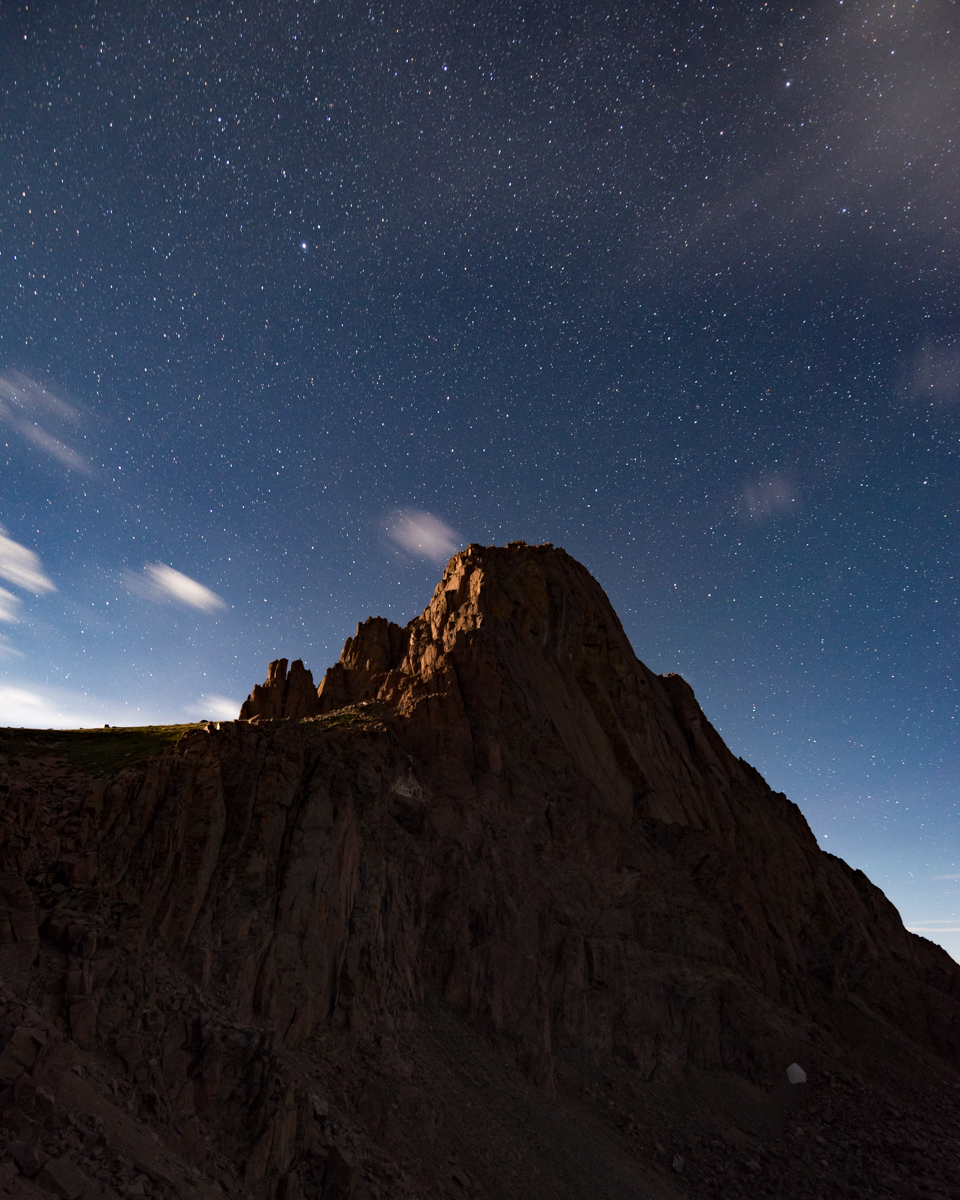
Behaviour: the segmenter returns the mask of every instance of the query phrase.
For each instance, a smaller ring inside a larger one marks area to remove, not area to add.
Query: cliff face
[[[910,1078],[924,1080],[923,1121],[936,1123],[960,1062],[960,968],[939,948],[906,932],[892,906],[864,876],[819,850],[799,810],[725,747],[679,676],[656,677],[637,660],[600,586],[562,550],[514,545],[505,549],[472,547],[452,559],[426,611],[403,629],[376,617],[362,624],[316,692],[302,663],[279,662],[243,708],[247,719],[186,733],[172,752],[103,778],[8,762],[0,959],[7,1010],[0,1115],[26,1162],[10,1186],[39,1187],[30,1151],[87,1173],[90,1194],[122,1191],[124,1172],[158,1194],[345,1197],[365,1195],[634,1196],[723,1195],[730,1181],[759,1196],[770,1181],[697,1140],[765,1137],[799,1101],[783,1073],[796,1060],[811,1076],[804,1103],[832,1103],[829,1085],[856,1089],[864,1062],[879,1061],[902,1113]],[[92,1134],[106,1128],[102,1171],[59,1134],[81,1087]],[[826,1184],[785,1170],[779,1195],[858,1185],[833,1166]],[[596,1088],[616,1096],[597,1117]],[[953,1168],[931,1166],[931,1188]]]
[[[403,630],[377,617],[363,623],[319,688],[324,711],[364,702],[390,714],[415,762],[423,798],[410,808],[435,839],[451,841],[462,862],[451,878],[442,924],[427,952],[448,996],[493,1029],[510,1028],[544,1082],[550,1079],[553,1046],[623,1057],[644,1074],[692,1058],[703,1065],[760,1074],[810,1035],[810,1020],[829,996],[854,991],[901,1028],[947,1057],[959,1054],[960,969],[939,949],[905,931],[894,908],[866,878],[820,850],[799,810],[727,749],[680,676],[657,677],[638,661],[603,591],[582,567],[559,549],[515,546],[500,551],[473,547],[452,559],[426,611]],[[476,932],[471,946],[458,935],[465,922]]]

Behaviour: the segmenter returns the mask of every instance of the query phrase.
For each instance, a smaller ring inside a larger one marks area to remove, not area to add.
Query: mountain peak
[[[638,660],[601,586],[562,549],[513,543],[506,547],[469,546],[451,559],[426,609],[403,627],[376,616],[362,622],[316,690],[303,664],[278,659],[244,707],[245,719],[187,732],[174,751],[88,783],[81,799],[21,786],[22,765],[5,801],[15,835],[3,842],[4,958],[14,975],[7,1102],[31,1107],[3,1117],[45,1145],[39,1097],[56,1076],[67,1104],[110,1117],[115,1098],[205,1178],[231,1178],[230,1193],[249,1197],[360,1196],[360,1167],[380,1191],[425,1200],[457,1189],[491,1199],[646,1195],[670,1198],[886,1194],[884,1158],[902,1126],[942,1128],[960,1063],[960,968],[939,948],[905,930],[895,909],[864,875],[820,850],[799,809],[724,745],[682,678],[656,675]],[[80,1099],[62,1053],[37,1055],[32,1028],[45,1046],[65,1038],[92,1081]],[[960,1167],[947,1132],[924,1143],[945,1180]],[[797,1139],[810,1128],[830,1129],[832,1137],[796,1170]],[[536,1170],[515,1173],[536,1144]]]

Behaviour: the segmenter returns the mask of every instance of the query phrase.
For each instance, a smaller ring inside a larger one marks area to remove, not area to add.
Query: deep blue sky
[[[958,202],[960,16],[954,3],[656,4],[388,5],[315,3],[152,5],[74,1],[4,7],[0,21],[0,590],[0,721],[11,724],[134,723],[226,714],[279,656],[302,657],[319,678],[359,619],[376,612],[404,622],[425,605],[448,551],[472,541],[551,540],[584,562],[607,589],[641,658],[656,670],[683,672],[728,743],[801,805],[823,845],[868,871],[915,926],[960,953],[960,855],[956,731],[958,424],[960,401]]]

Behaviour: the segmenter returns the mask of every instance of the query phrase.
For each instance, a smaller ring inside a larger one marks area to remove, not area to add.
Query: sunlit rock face
[[[904,1106],[904,1071],[924,1072],[930,1096],[960,1066],[960,969],[941,949],[905,931],[894,908],[865,877],[819,849],[800,811],[725,747],[681,677],[655,675],[638,661],[600,585],[561,549],[516,543],[504,548],[471,547],[451,559],[427,609],[404,628],[375,617],[361,624],[317,690],[301,662],[276,661],[234,721],[191,732],[166,754],[110,774],[19,776],[3,799],[10,836],[4,841],[0,960],[7,1008],[8,1129],[45,1154],[84,1080],[83,1102],[146,1177],[199,1196],[216,1186],[255,1197],[360,1196],[362,1171],[395,1194],[518,1196],[712,1196],[710,1152],[664,1150],[681,1126],[724,1132],[736,1094],[740,1127],[751,1102],[774,1143],[788,1104],[787,1068],[801,1064],[808,1096],[839,1066],[850,1080],[872,1054]],[[613,1090],[601,1126],[569,1115],[593,1098],[597,1079]],[[527,1129],[536,1126],[541,1165],[518,1174]],[[778,1195],[803,1195],[799,1178],[787,1164]],[[769,1186],[744,1168],[742,1195]],[[466,1093],[449,1083],[466,1070]]]

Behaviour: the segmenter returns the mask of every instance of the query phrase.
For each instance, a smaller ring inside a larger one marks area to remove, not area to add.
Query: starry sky
[[[358,620],[376,612],[403,623],[424,607],[448,555],[469,542],[552,541],[583,561],[608,591],[639,656],[656,671],[681,671],[731,747],[800,805],[823,846],[865,870],[894,900],[908,925],[960,954],[960,811],[956,762],[958,420],[960,416],[960,158],[960,10],[948,0],[774,4],[496,3],[130,3],[77,0],[2,6],[0,45],[0,723],[31,726],[131,724],[231,716],[274,656],[302,657],[318,679]]]

